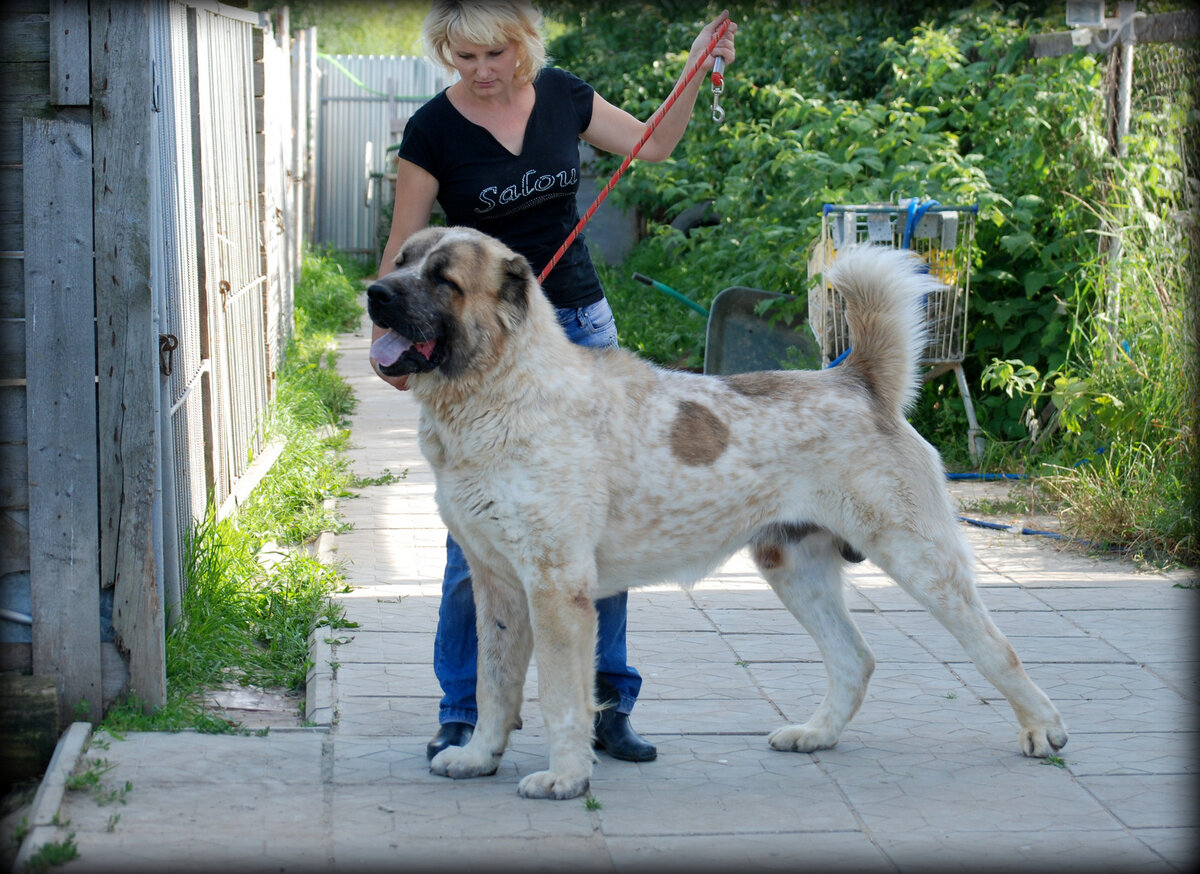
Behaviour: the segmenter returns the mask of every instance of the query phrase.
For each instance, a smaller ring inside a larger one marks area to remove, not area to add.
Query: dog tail
[[[916,397],[919,384],[918,362],[926,344],[924,304],[927,295],[941,288],[941,283],[922,270],[919,257],[910,251],[874,245],[859,245],[842,251],[826,277],[847,302],[846,317],[850,333],[851,351],[841,366],[849,367],[862,379],[871,395],[891,416],[902,417]]]

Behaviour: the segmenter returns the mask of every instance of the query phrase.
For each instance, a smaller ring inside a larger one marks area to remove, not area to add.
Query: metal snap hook
[[[712,109],[712,117],[714,122],[718,124],[722,123],[725,117],[725,113],[719,102],[724,89],[724,77],[725,61],[723,57],[715,56],[711,77],[713,98]]]

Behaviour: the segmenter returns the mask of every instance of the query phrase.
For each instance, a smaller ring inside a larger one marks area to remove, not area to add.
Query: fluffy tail
[[[938,281],[920,269],[920,258],[910,251],[872,245],[860,245],[841,251],[826,278],[847,302],[846,317],[853,349],[840,366],[849,368],[858,374],[875,400],[892,416],[900,418],[915,399],[919,383],[918,361],[926,345],[926,334],[923,302],[926,295],[941,287]]]

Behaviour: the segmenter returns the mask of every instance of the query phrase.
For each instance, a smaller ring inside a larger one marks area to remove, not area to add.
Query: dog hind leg
[[[1021,725],[1020,746],[1026,757],[1047,757],[1065,745],[1069,736],[1060,714],[1042,690],[1031,680],[1010,643],[993,622],[974,585],[974,562],[970,550],[952,523],[947,523],[927,541],[910,531],[896,532],[890,547],[885,545],[879,560],[880,566],[951,632],[980,671],[1009,701]]]
[[[443,776],[462,778],[492,775],[497,769],[512,730],[521,728],[520,710],[525,679],[532,651],[532,637],[525,595],[519,588],[502,588],[485,573],[474,573],[472,581],[476,606],[476,623],[479,646],[477,696],[479,718],[471,738],[464,747],[447,747],[429,763],[432,771]]]
[[[853,621],[845,604],[838,539],[823,529],[776,526],[763,533],[752,544],[752,553],[758,567],[781,600],[815,640],[824,659],[828,682],[826,694],[811,718],[804,724],[790,725],[777,729],[768,738],[770,746],[776,750],[806,752],[834,747],[847,723],[861,706],[875,663],[873,654]]]

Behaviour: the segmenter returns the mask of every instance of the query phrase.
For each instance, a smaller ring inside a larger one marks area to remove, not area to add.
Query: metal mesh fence
[[[1138,115],[1157,120],[1165,135],[1174,140],[1180,156],[1184,180],[1190,183],[1191,208],[1196,207],[1197,181],[1200,176],[1200,108],[1200,40],[1185,43],[1144,45],[1138,47],[1133,72],[1133,109]]]

